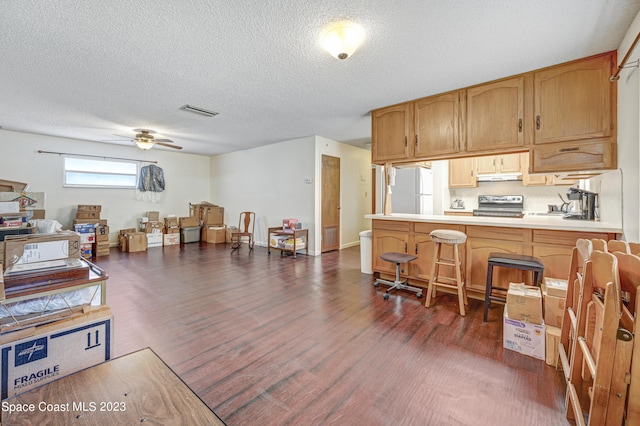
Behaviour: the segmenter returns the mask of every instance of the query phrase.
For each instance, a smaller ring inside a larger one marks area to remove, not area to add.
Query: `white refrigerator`
[[[397,168],[395,174],[395,185],[391,187],[392,195],[392,209],[393,213],[401,213],[431,215],[433,214],[433,175],[431,170],[423,167],[414,167],[410,168]]]

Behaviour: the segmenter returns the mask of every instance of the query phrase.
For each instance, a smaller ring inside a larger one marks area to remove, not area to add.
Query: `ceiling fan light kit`
[[[321,41],[323,48],[329,52],[333,56],[342,60],[352,55],[359,47],[363,42],[365,38],[365,32],[362,26],[356,23],[348,21],[340,21],[329,25],[324,30],[321,37]]]
[[[141,140],[135,140],[136,144],[140,149],[147,150],[151,149],[153,147],[154,143],[152,142]]]

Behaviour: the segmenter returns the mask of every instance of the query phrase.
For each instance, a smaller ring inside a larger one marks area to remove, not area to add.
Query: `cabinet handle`
[[[539,130],[540,130],[541,127],[540,122],[540,116],[538,116],[540,115],[536,116],[536,129]]]
[[[415,145],[417,148],[418,144],[418,136],[416,133],[415,138]]]
[[[404,145],[406,148],[407,146],[407,136],[405,136]]]
[[[580,150],[580,147],[572,147],[568,148],[563,148],[559,149],[559,152],[563,152],[578,151]]]
[[[407,253],[408,245],[408,244],[406,241],[405,244],[404,252]]]
[[[521,119],[519,119],[518,125],[518,129],[519,133],[522,133],[523,127],[523,120]]]
[[[417,256],[418,252],[418,243],[416,243],[415,246],[415,253]]]
[[[500,163],[502,167],[504,164],[504,158],[501,158],[501,163]]]

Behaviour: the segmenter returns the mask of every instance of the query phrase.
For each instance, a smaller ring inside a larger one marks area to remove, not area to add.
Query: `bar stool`
[[[417,293],[418,298],[422,297],[422,289],[408,285],[408,279],[401,280],[400,275],[400,265],[415,260],[418,256],[397,252],[385,252],[380,257],[381,259],[396,264],[396,270],[395,281],[393,282],[379,278],[373,283],[374,287],[378,287],[380,283],[392,286],[387,289],[384,295],[384,299],[389,299],[389,291],[397,289],[413,291]]]
[[[464,305],[468,305],[465,282],[462,279],[462,267],[459,256],[458,246],[466,242],[467,237],[465,233],[459,231],[442,229],[431,231],[430,236],[431,240],[435,243],[433,260],[425,304],[426,308],[430,306],[431,296],[436,297],[437,287],[443,287],[457,290],[460,313],[461,316],[465,316],[465,310]],[[455,272],[455,278],[439,276],[439,265],[452,266]],[[453,251],[454,259],[448,259],[441,257],[442,244],[449,244],[453,246]],[[448,280],[448,283],[440,280]]]
[[[496,266],[520,270],[529,270],[534,272],[534,285],[539,287],[544,270],[544,265],[540,259],[532,256],[519,254],[505,253],[490,253],[488,259],[488,264],[486,284],[484,307],[483,322],[487,322],[488,312],[492,300],[506,303],[506,299],[492,295],[493,288],[492,284],[493,272],[493,267]]]

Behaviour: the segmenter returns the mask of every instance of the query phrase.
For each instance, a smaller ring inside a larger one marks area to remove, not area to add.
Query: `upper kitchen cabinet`
[[[609,142],[615,133],[616,111],[616,84],[609,81],[612,68],[616,66],[616,52],[611,52],[601,55],[542,70],[534,73],[534,122],[534,145],[564,142],[587,141]]]
[[[510,154],[477,157],[476,161],[477,174],[511,173],[521,173],[521,154],[515,153],[516,154]]]
[[[449,172],[449,188],[456,188],[477,187],[476,167],[475,163],[476,159],[472,157],[467,157],[463,158],[460,158],[449,160],[448,164]]]
[[[372,111],[372,162],[376,163],[380,163],[388,161],[401,161],[409,159],[412,154],[408,141],[410,136],[412,120],[412,114],[413,102],[396,105]]]
[[[466,152],[476,152],[516,148],[524,146],[523,120],[524,112],[524,75],[470,88],[466,90]]]
[[[415,101],[414,106],[414,119],[415,137],[414,158],[424,158],[455,153],[460,151],[461,145],[460,118],[460,107],[461,99],[464,95],[463,90],[425,98]]]

